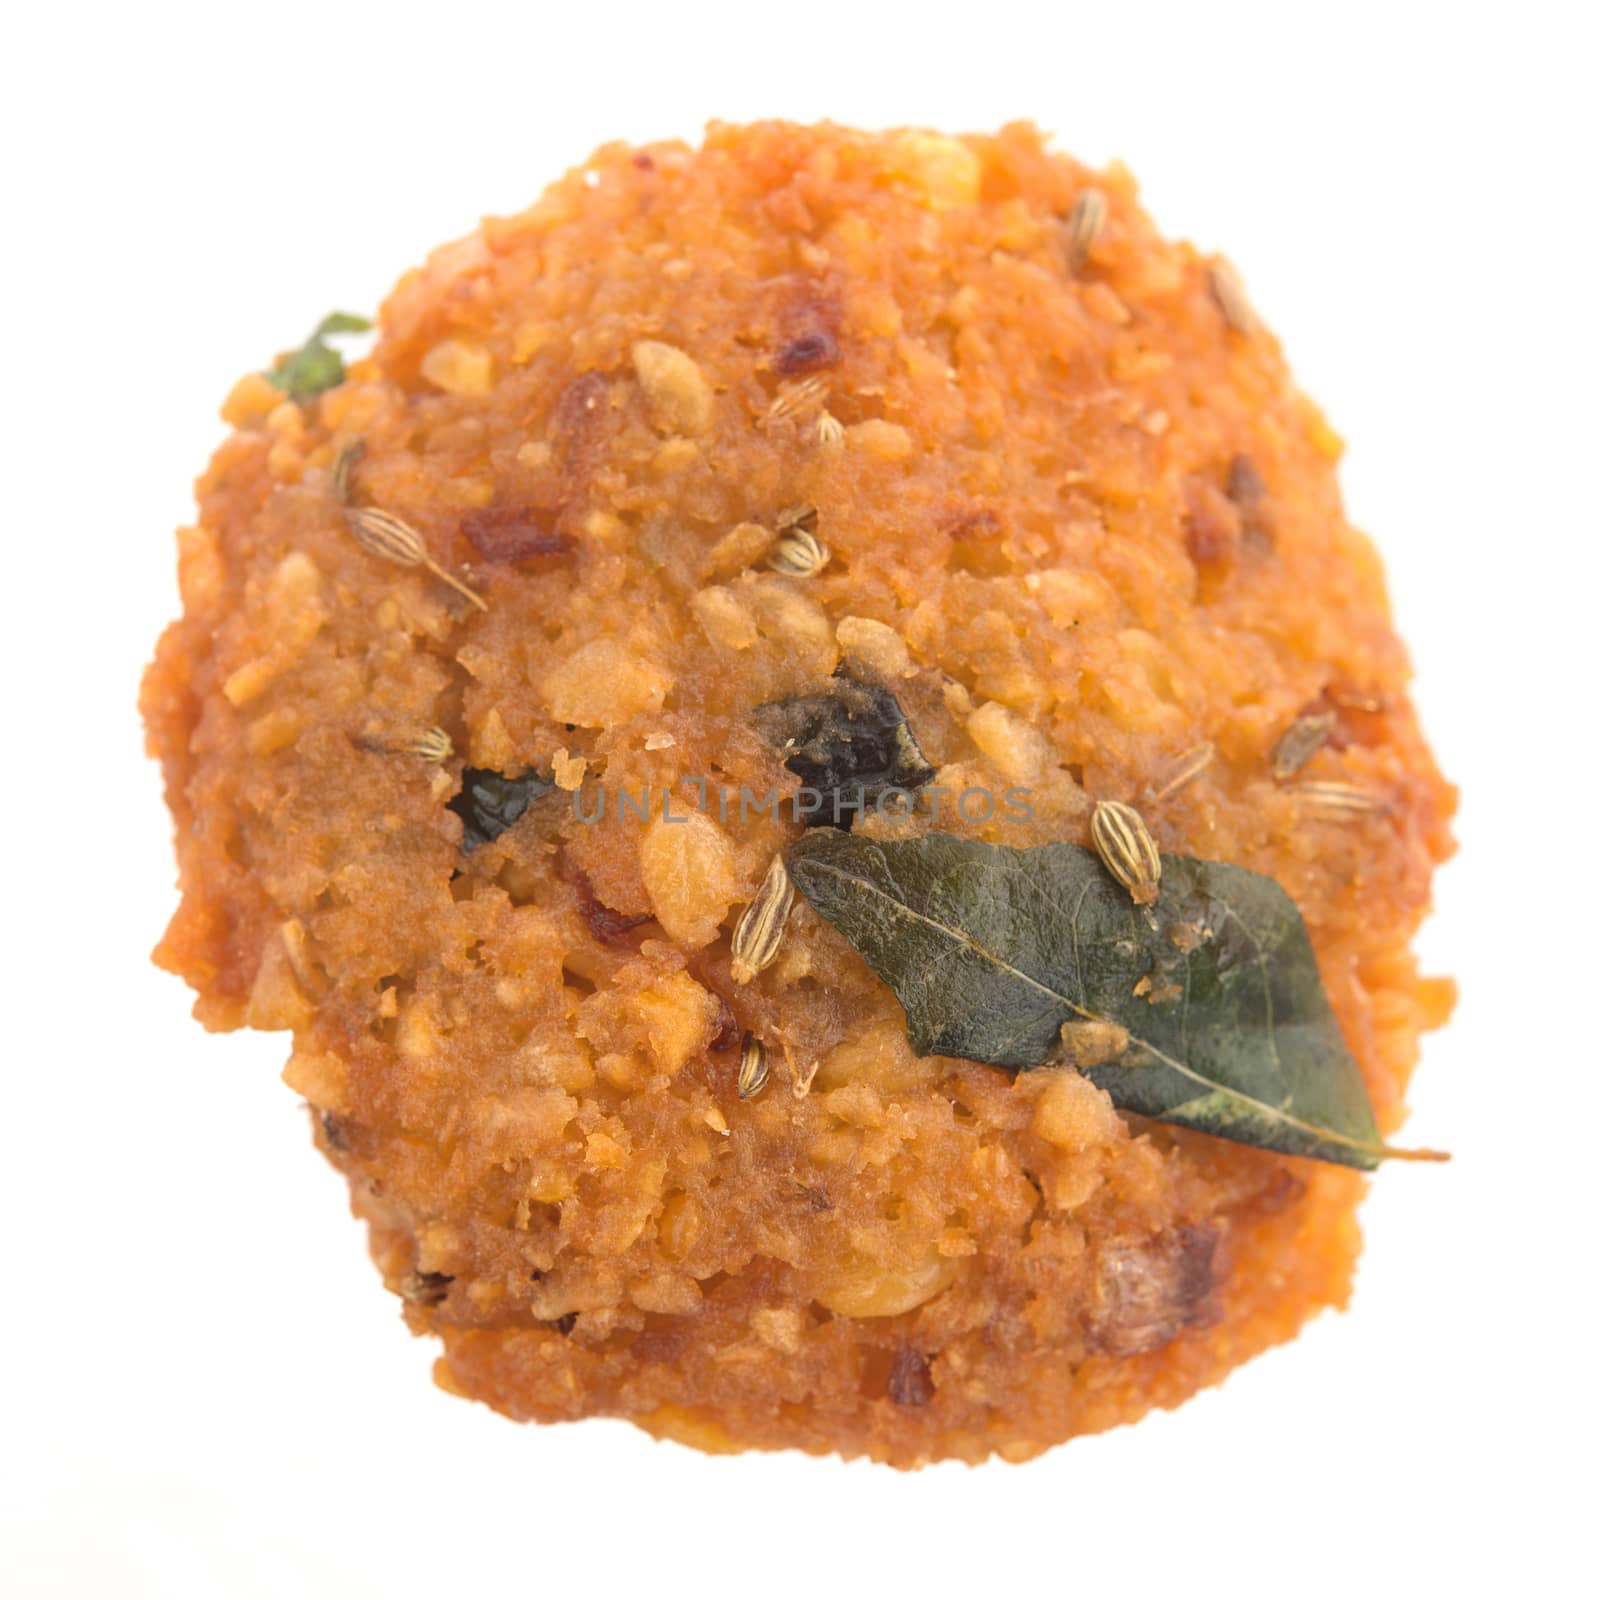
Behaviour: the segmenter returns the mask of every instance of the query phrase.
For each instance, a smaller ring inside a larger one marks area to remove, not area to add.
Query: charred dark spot
[[[342,1153],[347,1152],[349,1147],[341,1119],[332,1112],[324,1111],[320,1113],[320,1125],[324,1141],[331,1150]]]
[[[1191,478],[1184,483],[1184,530],[1187,549],[1192,562],[1203,567],[1231,564],[1237,555],[1242,529],[1239,509],[1230,498],[1204,479]]]
[[[1391,737],[1388,719],[1388,704],[1383,696],[1358,689],[1336,680],[1327,685],[1321,695],[1300,713],[1305,716],[1331,711],[1337,719],[1328,734],[1327,747],[1336,751],[1355,746],[1384,744]]]
[[[656,163],[651,155],[644,151],[635,151],[631,157],[632,163],[636,169],[647,172],[655,170]]]
[[[824,1184],[813,1185],[794,1180],[796,1198],[809,1210],[819,1215],[833,1210],[833,1203]]]
[[[586,470],[602,442],[602,426],[609,411],[609,380],[602,372],[590,371],[573,378],[562,389],[548,424],[547,437],[555,453],[569,473],[578,474]]]
[[[508,564],[565,553],[572,547],[568,538],[550,526],[548,520],[527,507],[499,506],[466,512],[460,519],[460,531],[481,559],[492,564]]]
[[[767,703],[755,709],[754,722],[805,788],[820,798],[820,804],[800,818],[808,826],[832,826],[848,831],[864,810],[892,791],[912,792],[932,780],[935,770],[923,754],[894,695],[879,686],[862,683],[841,671],[836,673],[827,692]]]
[[[573,889],[579,913],[592,936],[602,944],[618,944],[628,932],[651,921],[650,914],[629,914],[618,911],[600,901],[587,874],[563,852],[558,865],[559,874]]]
[[[1339,712],[1377,717],[1387,715],[1389,708],[1388,698],[1381,693],[1360,689],[1340,681],[1334,681],[1325,688],[1324,696],[1329,705]]]
[[[656,1326],[649,1326],[634,1339],[629,1349],[630,1355],[641,1364],[669,1364],[678,1362],[692,1341],[693,1328],[685,1318],[662,1319]]]
[[[1140,1354],[1162,1347],[1185,1328],[1207,1320],[1207,1299],[1216,1283],[1215,1260],[1219,1236],[1215,1226],[1177,1227],[1138,1245],[1114,1247],[1102,1252],[1092,1330],[1099,1347],[1118,1357]]]
[[[1002,518],[993,510],[984,506],[961,511],[946,526],[946,530],[953,539],[973,538],[987,540],[997,537],[1003,530]]]
[[[1291,1207],[1302,1198],[1306,1190],[1305,1182],[1293,1173],[1283,1168],[1275,1170],[1265,1187],[1252,1197],[1246,1208],[1261,1215],[1275,1215]]]
[[[918,1407],[931,1402],[935,1391],[927,1358],[919,1352],[908,1347],[900,1350],[896,1355],[887,1379],[887,1395],[895,1405]]]
[[[1275,542],[1269,499],[1265,482],[1251,457],[1242,453],[1234,456],[1229,465],[1226,492],[1228,498],[1237,507],[1242,537],[1246,545],[1259,552],[1270,550]]]
[[[731,1007],[722,996],[717,995],[718,1010],[717,1029],[708,1047],[711,1052],[719,1054],[729,1051],[741,1042],[742,1031]]]
[[[570,1335],[576,1324],[578,1316],[578,1312],[569,1312],[550,1321],[547,1325],[565,1337]]]
[[[800,377],[829,368],[838,362],[841,352],[839,337],[841,309],[837,295],[824,281],[797,274],[774,285],[773,318],[775,326],[771,363],[774,374],[783,379]]]
[[[450,1284],[455,1280],[452,1275],[436,1272],[413,1271],[407,1273],[401,1283],[400,1294],[409,1303],[427,1307],[438,1306],[447,1296]]]
[[[1250,455],[1240,453],[1233,457],[1229,466],[1227,482],[1227,494],[1242,510],[1259,506],[1266,498],[1266,488],[1263,478]]]
[[[469,852],[499,837],[519,820],[531,803],[554,789],[554,783],[533,771],[514,778],[486,769],[467,768],[463,770],[461,791],[446,804],[463,820],[462,852]]]
[[[832,333],[822,328],[816,328],[789,338],[779,349],[773,361],[773,369],[779,377],[793,377],[815,372],[834,365],[839,360],[840,350],[837,339]]]
[[[957,512],[943,527],[950,540],[949,568],[954,572],[967,573],[980,578],[1004,577],[1011,569],[1011,554],[1005,522],[994,510],[986,507],[968,507]]]
[[[1323,737],[1323,745],[1332,749],[1343,749],[1349,741],[1339,723],[1340,709],[1332,694],[1325,690],[1303,703],[1296,712],[1294,722],[1317,718],[1331,718]]]

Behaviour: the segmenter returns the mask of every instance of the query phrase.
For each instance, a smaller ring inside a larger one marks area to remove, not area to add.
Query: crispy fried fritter
[[[802,902],[772,963],[745,984],[730,973],[732,927],[797,825],[776,811],[720,816],[714,795],[794,786],[755,709],[824,691],[837,667],[892,693],[942,789],[1029,790],[1032,819],[936,825],[1013,844],[1086,839],[1097,797],[1137,803],[1161,845],[1273,875],[1303,910],[1333,1005],[1386,1130],[1396,1125],[1420,1030],[1443,1019],[1449,986],[1419,979],[1410,950],[1453,803],[1418,733],[1374,551],[1344,520],[1333,473],[1340,446],[1224,273],[1154,234],[1121,170],[1096,175],[1048,151],[1028,127],[962,139],[775,125],[712,128],[703,147],[607,148],[522,214],[492,222],[403,279],[383,309],[379,342],[338,387],[295,401],[258,375],[238,384],[181,553],[184,616],[163,639],[142,700],[177,822],[183,898],[157,959],[197,988],[202,1022],[293,1031],[286,1082],[307,1101],[411,1327],[443,1338],[439,1382],[524,1419],[617,1415],[707,1449],[792,1446],[912,1463],[1016,1457],[1179,1401],[1349,1293],[1359,1176],[1124,1117],[1074,1071],[1009,1072],[910,1052],[900,1007],[849,946]],[[340,498],[399,517],[484,610],[424,565],[382,558],[355,538]],[[463,769],[501,808],[464,851]],[[739,1097],[741,1038],[767,1043],[766,1087]],[[1330,719],[1285,782],[1281,740],[1309,717]],[[925,803],[911,820],[856,823],[902,833],[934,825]],[[650,791],[652,821],[616,806]]]

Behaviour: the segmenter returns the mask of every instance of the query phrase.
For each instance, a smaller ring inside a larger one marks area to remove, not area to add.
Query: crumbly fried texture
[[[1340,510],[1336,436],[1292,383],[1271,335],[1221,309],[1207,259],[1156,236],[1121,169],[1092,175],[1021,127],[967,139],[774,125],[711,128],[703,147],[606,148],[521,215],[491,221],[402,280],[382,311],[380,341],[341,386],[298,404],[251,376],[227,400],[228,436],[199,484],[199,522],[180,533],[184,616],[163,637],[142,701],[177,823],[183,900],[156,958],[194,985],[205,1025],[292,1030],[287,1082],[312,1105],[318,1145],[343,1172],[410,1327],[443,1339],[438,1382],[525,1420],[614,1415],[708,1450],[793,1446],[911,1465],[939,1458],[1016,1458],[1180,1401],[1349,1293],[1359,1176],[1127,1118],[1071,1070],[1022,1073],[911,1053],[895,998],[803,903],[773,965],[744,987],[730,978],[730,931],[794,824],[769,816],[661,823],[660,791],[693,813],[696,777],[757,794],[796,782],[751,724],[760,703],[821,690],[838,664],[894,692],[945,787],[1030,788],[1034,821],[938,825],[1016,845],[1086,838],[1095,798],[1136,803],[1163,848],[1239,863],[1279,879],[1306,916],[1335,1012],[1391,1132],[1422,1029],[1444,1019],[1449,985],[1419,978],[1410,949],[1453,804],[1417,731],[1375,552]],[[539,799],[507,834],[464,857],[452,797],[464,764],[655,796],[658,818],[579,823],[564,791]],[[335,457],[359,439],[351,498],[402,516],[487,608],[357,545],[333,495]],[[806,578],[764,565],[783,511],[810,504],[831,562]],[[1272,751],[1297,716],[1331,712],[1333,729],[1295,780],[1274,778]],[[743,1031],[767,1041],[774,1070],[759,1097],[735,1092]],[[1080,260],[1066,218],[1091,186],[1107,198],[1105,222]],[[1379,803],[1352,813],[1297,782],[1354,784]],[[1157,799],[1182,757],[1207,740],[1216,754],[1188,783]],[[455,746],[442,764],[399,748],[436,725]],[[867,831],[932,827],[926,810]]]

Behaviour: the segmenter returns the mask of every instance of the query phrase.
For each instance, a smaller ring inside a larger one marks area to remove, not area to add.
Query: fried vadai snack
[[[522,1420],[611,1415],[709,1451],[792,1446],[890,1461],[1015,1459],[1178,1402],[1349,1296],[1363,1174],[1388,1153],[1422,1032],[1447,1016],[1449,984],[1421,978],[1410,950],[1454,804],[1419,734],[1375,552],[1340,509],[1337,436],[1295,384],[1229,266],[1155,233],[1124,170],[1087,171],[1017,125],[988,138],[771,124],[711,128],[703,146],[607,147],[519,215],[492,220],[399,281],[366,356],[348,354],[361,319],[335,316],[269,373],[241,380],[180,546],[183,606],[145,680],[142,705],[177,824],[182,901],[156,959],[195,987],[202,1023],[290,1033],[286,1083],[304,1098],[411,1329],[442,1340],[438,1382]]]

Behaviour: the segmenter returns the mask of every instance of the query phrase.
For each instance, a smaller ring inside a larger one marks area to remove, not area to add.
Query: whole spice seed
[[[747,1032],[743,1035],[738,1081],[738,1094],[741,1099],[750,1099],[759,1094],[766,1084],[769,1074],[769,1058],[765,1045],[751,1033]]]
[[[1160,854],[1139,812],[1132,807],[1117,801],[1099,801],[1091,817],[1091,836],[1097,851],[1108,872],[1129,891],[1130,898],[1138,905],[1149,906],[1158,899],[1161,870]]]
[[[441,728],[433,727],[422,732],[404,743],[400,749],[405,753],[412,754],[430,762],[442,763],[452,755],[453,745],[449,734]]]
[[[824,409],[816,424],[817,440],[822,446],[831,447],[841,443],[845,436],[845,426],[830,412]]]
[[[330,487],[334,498],[339,504],[349,506],[352,495],[352,475],[365,451],[364,441],[359,438],[341,447],[334,459],[330,475]]]
[[[1212,294],[1227,324],[1233,331],[1248,335],[1256,330],[1257,320],[1237,274],[1227,262],[1218,260],[1209,267],[1209,283]]]
[[[1308,780],[1293,784],[1289,790],[1314,809],[1333,817],[1354,817],[1383,811],[1387,809],[1381,798],[1369,791],[1345,782]]]
[[[807,408],[813,403],[820,404],[827,394],[827,384],[823,378],[814,375],[776,397],[772,402],[765,416],[765,422],[770,423],[792,415]]]
[[[794,901],[794,891],[781,855],[775,857],[751,901],[740,918],[733,935],[731,973],[735,984],[745,984],[775,960]]]
[[[782,508],[774,518],[774,529],[780,536],[797,530],[816,533],[820,514],[814,504],[802,503]]]
[[[384,739],[362,747],[381,751],[388,754],[411,755],[429,762],[441,763],[447,760],[453,752],[453,743],[448,733],[441,728],[433,727]]]
[[[1090,187],[1078,195],[1066,219],[1068,266],[1075,274],[1081,269],[1103,227],[1107,212],[1107,201],[1102,191]]]
[[[1153,798],[1158,801],[1166,799],[1192,781],[1212,763],[1216,754],[1215,746],[1209,740],[1193,747],[1178,758],[1165,782],[1154,794]]]
[[[821,571],[831,558],[831,549],[812,532],[815,525],[815,514],[813,510],[810,526],[796,523],[780,536],[768,559],[769,568],[780,574],[800,578],[810,577]]]
[[[454,1281],[451,1274],[413,1270],[404,1275],[400,1287],[401,1296],[410,1303],[430,1307],[438,1305],[448,1296],[450,1284]]]
[[[374,508],[347,508],[343,514],[358,543],[369,553],[402,566],[422,566],[483,611],[488,609],[484,599],[434,561],[416,530],[396,515]]]
[[[1296,719],[1279,739],[1272,753],[1271,764],[1274,777],[1281,782],[1293,777],[1325,743],[1336,722],[1335,715],[1328,713],[1302,716]]]

